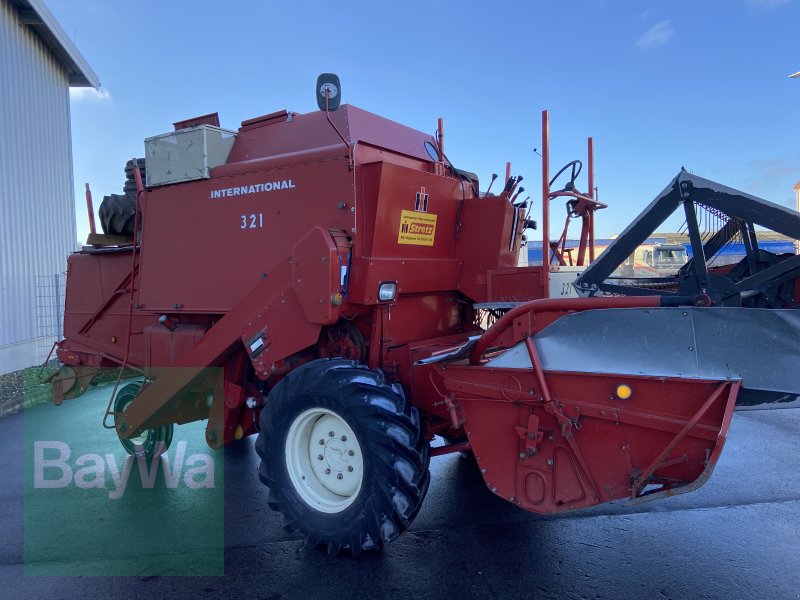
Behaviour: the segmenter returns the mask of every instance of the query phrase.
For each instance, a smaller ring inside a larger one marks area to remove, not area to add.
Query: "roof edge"
[[[12,5],[18,13],[22,23],[36,32],[67,73],[69,87],[87,87],[98,88],[100,83],[97,75],[42,0],[11,0]]]

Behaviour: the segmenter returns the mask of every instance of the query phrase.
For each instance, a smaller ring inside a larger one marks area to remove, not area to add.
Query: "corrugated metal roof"
[[[100,83],[98,77],[47,7],[42,0],[10,0],[12,4],[19,14],[21,22],[35,31],[67,72],[70,87],[99,87]]]

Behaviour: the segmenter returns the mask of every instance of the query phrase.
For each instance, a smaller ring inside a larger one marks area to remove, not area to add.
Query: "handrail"
[[[511,326],[516,318],[526,314],[534,314],[538,312],[565,312],[609,308],[644,308],[661,306],[661,298],[657,296],[633,296],[631,297],[596,297],[574,298],[553,298],[533,300],[515,307],[510,310],[491,326],[478,340],[470,352],[469,361],[471,365],[480,365],[482,356],[491,345],[495,341]]]

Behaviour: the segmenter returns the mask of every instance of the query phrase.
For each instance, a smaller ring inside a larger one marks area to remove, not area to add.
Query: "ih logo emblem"
[[[426,191],[425,187],[421,187],[420,191],[416,192],[415,206],[414,210],[418,212],[427,212],[428,208],[428,203],[429,195]]]
[[[397,244],[402,244],[428,246],[434,246],[437,215],[427,213],[429,196],[424,186],[416,194],[414,210],[401,210]]]

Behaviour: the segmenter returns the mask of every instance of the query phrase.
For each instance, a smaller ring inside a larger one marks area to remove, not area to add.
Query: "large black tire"
[[[151,429],[145,430],[138,437],[127,439],[119,438],[123,447],[129,454],[138,458],[150,459],[164,454],[171,444],[173,437],[174,425],[170,424]],[[142,386],[142,382],[133,382],[125,385],[118,390],[114,403],[114,414],[122,414],[133,401],[140,391]]]
[[[399,385],[387,385],[383,373],[345,359],[321,359],[303,365],[286,376],[271,392],[260,419],[261,430],[255,446],[260,459],[259,478],[269,489],[269,506],[287,516],[286,530],[303,532],[309,546],[325,546],[332,556],[349,549],[354,556],[364,550],[376,549],[393,540],[409,526],[419,511],[430,482],[428,442],[422,437],[418,412],[410,406]],[[336,483],[317,471],[326,466],[324,472],[346,483],[353,473],[361,473],[357,491],[339,496],[324,486]],[[302,423],[308,423],[308,445],[293,442],[302,439]],[[355,435],[355,445],[342,434],[349,428]],[[292,449],[309,448],[307,456]],[[344,462],[338,457],[350,455],[350,463]],[[319,427],[332,430],[318,435]],[[318,490],[321,495],[317,497],[308,490]],[[344,422],[337,428],[335,424],[337,418]]]
[[[101,203],[98,213],[103,231],[107,234],[118,235],[134,235],[136,204],[135,193],[132,198],[125,195],[112,194],[104,197]]]

